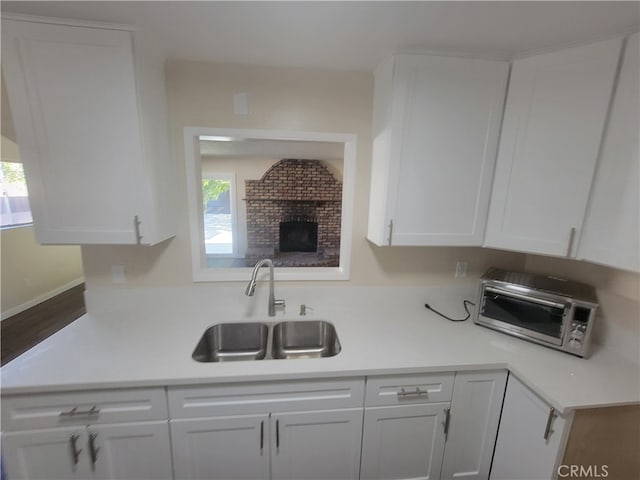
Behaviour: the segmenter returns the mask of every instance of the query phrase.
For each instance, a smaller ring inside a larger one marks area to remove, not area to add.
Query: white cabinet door
[[[262,480],[269,477],[269,415],[238,416],[187,420],[170,420],[175,479],[206,480]]]
[[[171,479],[173,476],[168,421],[160,422],[147,422],[105,425],[89,425],[87,432],[88,438],[86,446],[89,457],[93,464],[94,472],[93,478],[108,480],[129,480],[134,479],[141,480],[145,479],[152,480]]]
[[[490,476],[491,480],[548,480],[556,477],[556,469],[563,453],[571,420],[555,415],[549,406],[511,374],[508,380],[500,424]]]
[[[397,55],[376,69],[375,76],[373,162],[371,183],[368,239],[378,245],[482,245],[508,72],[508,62],[426,55]]]
[[[271,423],[271,479],[276,480],[357,480],[359,475],[363,409],[359,409],[272,414]]]
[[[91,476],[89,459],[86,453],[87,438],[85,427],[71,427],[51,429],[4,433],[2,437],[2,454],[6,470],[7,478],[26,480],[67,480],[74,479],[85,480]]]
[[[434,403],[430,404],[365,408],[362,451],[361,476],[362,480],[397,480],[401,479],[424,480],[440,479],[445,442],[444,424],[449,403]]]
[[[507,376],[506,370],[484,372],[458,372],[455,378],[450,423],[447,437],[442,477],[444,479],[455,479],[484,480],[488,479],[505,389]]]
[[[158,237],[154,224],[160,221],[156,212],[151,209],[153,200],[160,201],[151,185],[161,168],[160,156],[154,158],[156,168],[146,169],[142,150],[155,148],[142,138],[132,36],[130,31],[15,20],[2,20],[2,67],[28,186],[36,236],[40,243],[61,244],[121,244],[154,243],[169,236]],[[163,145],[167,135],[167,130],[156,132],[158,142]]]
[[[640,271],[640,173],[639,169],[640,157],[640,81],[639,50],[640,34],[635,34],[628,39],[625,53],[608,125],[605,135],[593,185],[583,231],[578,248],[578,257],[588,260],[622,269],[636,271]]]
[[[518,60],[513,63],[497,161],[484,246],[560,256],[573,256],[584,216],[618,63],[621,44],[620,38],[612,40]]]

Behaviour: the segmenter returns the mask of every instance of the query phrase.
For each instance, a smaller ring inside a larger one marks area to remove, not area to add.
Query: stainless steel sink
[[[340,352],[341,346],[337,336],[335,328],[330,322],[320,320],[312,321],[287,321],[276,324],[273,329],[272,348],[272,357],[276,359],[291,358],[314,358],[335,356]]]
[[[221,323],[208,328],[202,336],[192,354],[192,358],[199,362],[219,362],[249,360],[300,358],[315,358],[336,356],[342,349],[333,324],[322,320],[286,321],[273,325],[256,322],[232,323]]]
[[[204,333],[192,354],[193,359],[200,362],[215,362],[249,360],[260,360],[265,358],[267,353],[269,328],[267,324],[251,322],[243,323],[221,323],[208,328]]]

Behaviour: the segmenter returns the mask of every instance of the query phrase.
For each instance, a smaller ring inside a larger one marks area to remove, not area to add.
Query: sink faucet
[[[244,294],[248,296],[253,296],[256,288],[256,279],[258,272],[261,267],[266,266],[269,268],[269,293],[268,316],[275,316],[276,307],[285,308],[285,300],[276,300],[274,293],[274,269],[272,260],[268,259],[263,259],[258,261],[254,267],[251,278]]]

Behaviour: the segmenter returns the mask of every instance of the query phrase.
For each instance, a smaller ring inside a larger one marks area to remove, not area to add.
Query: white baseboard
[[[80,277],[74,280],[56,288],[22,304],[1,312],[0,321],[22,312],[59,294],[84,282],[84,277]]]

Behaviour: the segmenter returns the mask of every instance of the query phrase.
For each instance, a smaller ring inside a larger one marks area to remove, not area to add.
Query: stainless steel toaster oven
[[[552,276],[537,275],[491,268],[480,279],[475,323],[546,346],[582,357],[587,355],[598,305],[594,287],[589,285]]]

